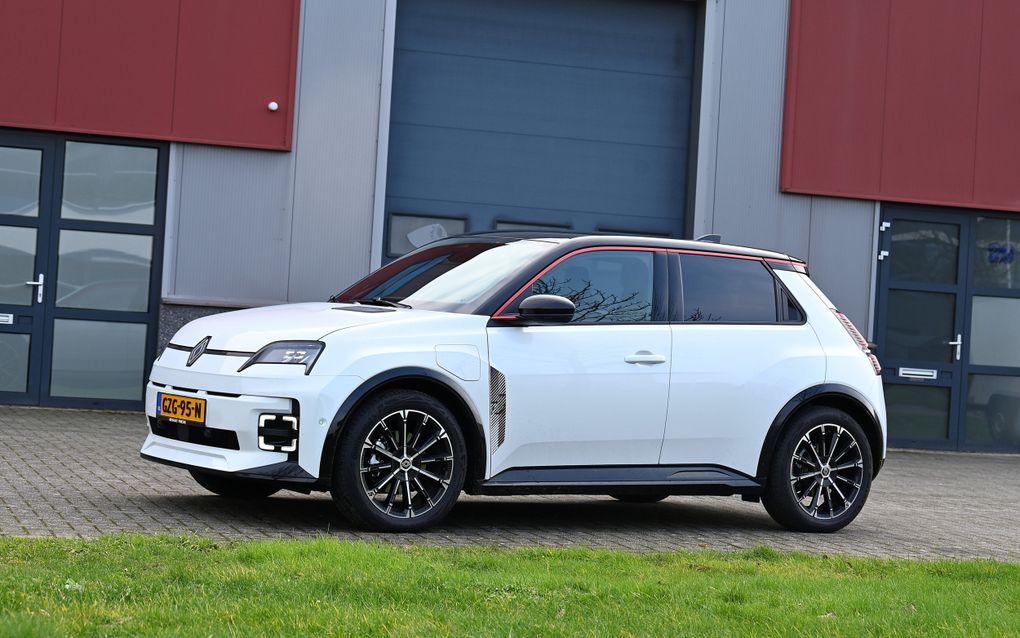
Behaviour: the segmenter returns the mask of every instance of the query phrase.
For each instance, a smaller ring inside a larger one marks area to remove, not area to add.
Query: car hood
[[[212,337],[207,348],[214,349],[254,352],[271,342],[289,340],[320,340],[330,333],[354,327],[391,322],[405,322],[436,317],[441,314],[434,311],[402,309],[339,303],[299,303],[248,309],[212,315],[192,321],[177,332],[171,342],[178,345],[192,347],[207,336]]]

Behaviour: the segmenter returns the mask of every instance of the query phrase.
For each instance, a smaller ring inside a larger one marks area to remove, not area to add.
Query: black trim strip
[[[334,456],[337,448],[339,437],[347,419],[370,393],[387,385],[399,382],[422,380],[441,386],[460,403],[460,407],[465,416],[470,415],[475,434],[478,449],[469,449],[469,457],[474,459],[474,465],[468,468],[468,485],[484,476],[488,455],[487,442],[482,429],[481,420],[472,403],[465,398],[466,394],[453,379],[429,369],[416,367],[403,367],[389,370],[370,378],[351,393],[337,411],[328,429],[322,448],[319,477],[331,477],[333,473]],[[469,448],[471,444],[469,438],[468,443]]]
[[[667,494],[706,495],[759,494],[763,486],[758,481],[729,468],[710,465],[636,465],[632,466],[579,466],[555,467],[511,468],[477,485],[471,493],[484,494],[525,494],[548,493],[571,494],[596,494],[656,491]]]
[[[272,482],[291,489],[307,492],[313,489],[324,490],[328,488],[307,472],[296,462],[288,461],[232,472],[210,469],[160,458],[140,452],[140,457],[146,460],[166,465],[220,476]]]
[[[204,351],[203,356],[209,354],[221,356],[246,357],[251,357],[256,353],[253,352],[226,350],[221,350],[209,348]],[[166,347],[174,350],[190,352],[194,346],[184,346],[179,344],[169,343]]]
[[[883,464],[880,459],[884,460],[883,450],[875,447],[875,441],[882,445],[881,432],[877,411],[863,394],[851,387],[840,384],[829,383],[817,385],[804,390],[789,400],[772,422],[764,440],[760,454],[757,472],[758,481],[764,481],[768,475],[773,453],[787,421],[799,409],[821,399],[832,398],[849,402],[861,410],[867,417],[867,422],[860,423],[872,445],[872,453],[874,464],[873,477],[877,475]]]

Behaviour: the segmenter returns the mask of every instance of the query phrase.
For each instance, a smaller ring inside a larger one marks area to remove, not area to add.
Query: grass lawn
[[[117,535],[94,540],[0,539],[0,636],[115,635],[176,636],[360,636],[392,634],[433,636],[680,635],[825,635],[898,634],[1014,635],[1020,632],[1020,565],[985,562],[923,562],[787,555],[763,548],[743,553],[681,552],[644,555],[610,551],[580,550],[402,547],[331,540],[216,543],[196,537],[156,537]]]

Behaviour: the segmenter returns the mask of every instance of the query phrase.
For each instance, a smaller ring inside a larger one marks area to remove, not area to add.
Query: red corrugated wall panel
[[[784,172],[834,192],[874,191],[879,188],[882,145],[881,128],[871,124],[881,120],[883,109],[884,65],[888,40],[888,3],[884,0],[860,0],[853,3],[795,2],[790,19],[800,35],[796,45],[811,55],[800,55],[791,48],[789,63],[796,66],[797,82],[788,84],[788,89],[797,94],[788,96],[788,104],[795,105],[805,117],[793,119],[793,108],[787,110],[787,122],[797,122],[790,130],[793,151],[784,155],[784,159],[793,162]],[[822,154],[830,160],[822,164],[811,159]],[[827,118],[813,117],[817,113],[827,113]]]
[[[299,0],[2,0],[0,8],[0,126],[9,126],[286,150],[290,148],[297,52]],[[271,112],[265,108],[269,101],[279,102],[279,111]]]
[[[975,200],[979,205],[996,204],[1020,211],[1020,102],[1020,3],[1016,0],[985,0],[984,11],[977,135],[977,150],[975,160]]]
[[[230,142],[248,140],[254,132],[261,140],[283,146],[289,145],[291,128],[292,55],[280,55],[291,50],[296,43],[297,5],[291,0],[222,0],[212,3],[207,0],[182,0],[180,28],[180,54],[176,74],[176,97],[173,121],[175,132],[194,138],[218,139]],[[272,112],[266,107],[270,101],[278,102],[279,110]]]
[[[140,2],[133,0],[65,0],[62,24],[56,127],[89,132],[115,131],[119,134],[170,136],[174,90],[173,76],[176,59],[178,1]]]
[[[855,2],[823,2],[792,0],[781,184],[783,191],[1020,211],[1020,117],[1016,116],[1020,95],[1020,37],[1020,3],[1010,0],[863,0]]]
[[[916,0],[905,2],[897,0],[892,5],[887,73],[882,172],[882,191],[890,190],[902,197],[962,202],[972,198],[974,144],[976,131],[981,32],[980,0],[923,0],[923,10]]]
[[[0,97],[0,124],[47,125],[53,123],[57,90],[57,68],[62,0],[6,0],[0,4]]]

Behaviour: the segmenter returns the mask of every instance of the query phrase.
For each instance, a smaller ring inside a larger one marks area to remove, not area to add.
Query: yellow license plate
[[[158,417],[177,423],[188,424],[188,423],[204,425],[206,418],[206,400],[164,393],[157,393],[156,411]]]

